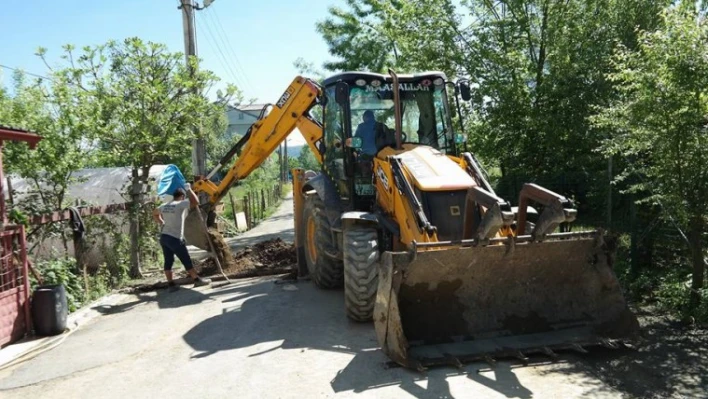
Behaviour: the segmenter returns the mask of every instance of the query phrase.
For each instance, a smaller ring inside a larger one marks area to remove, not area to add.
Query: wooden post
[[[613,207],[612,202],[612,192],[613,170],[613,164],[611,155],[608,159],[608,171],[607,169],[608,177],[608,188],[607,199],[606,222],[607,224],[606,229],[612,229],[612,211]]]
[[[251,227],[250,214],[249,197],[247,194],[243,199],[245,217],[246,221],[246,228],[248,231]]]
[[[130,222],[129,232],[130,240],[130,276],[134,278],[142,278],[140,256],[139,233],[139,208],[141,200],[141,187],[139,177],[139,171],[135,166],[132,169],[131,187],[130,191],[131,197],[130,212],[129,216]]]
[[[630,230],[631,228],[630,237],[630,269],[632,274],[637,276],[639,272],[638,251],[639,238],[637,222],[637,206],[634,201],[634,195],[630,194],[629,200],[630,212]]]
[[[229,190],[229,199],[232,207],[233,217],[235,225],[236,230],[238,230],[238,225],[237,210],[231,193]]]
[[[84,288],[87,295],[90,289],[87,269],[87,265],[85,261],[85,253],[84,239],[83,235],[77,234],[75,231],[73,234],[73,244],[75,255],[77,270],[82,272],[83,276],[84,284]],[[78,209],[80,204],[80,200],[78,198],[74,200],[74,206]],[[70,217],[69,222],[73,221]]]
[[[2,153],[3,147],[3,140],[0,140],[0,228],[3,228],[8,222],[6,209],[4,195],[4,188],[3,167],[2,168],[3,161]]]
[[[252,227],[257,223],[258,219],[258,213],[257,198],[257,194],[254,195],[254,193],[250,193],[249,195],[250,197],[252,209],[253,210],[252,215],[252,221],[253,219]]]
[[[265,213],[266,205],[264,189],[261,189],[261,219],[264,219],[265,217]]]
[[[14,200],[12,187],[11,182],[11,180],[9,176],[6,178],[7,182],[7,188],[9,196],[9,203],[10,205],[14,205]]]
[[[74,250],[77,269],[81,271],[83,275],[85,293],[89,295],[89,281],[88,277],[87,264],[85,260],[84,251],[84,238],[74,235],[73,240]]]

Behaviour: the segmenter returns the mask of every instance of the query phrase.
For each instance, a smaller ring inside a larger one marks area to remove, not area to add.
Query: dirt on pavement
[[[224,272],[229,278],[238,278],[269,275],[288,273],[293,271],[297,262],[295,249],[293,245],[285,242],[279,238],[272,239],[260,242],[252,246],[248,246],[233,255],[221,264]],[[213,258],[208,258],[197,265],[201,275],[208,276],[220,275],[220,273],[216,264]],[[224,241],[221,245],[228,247]],[[215,243],[215,246],[220,246]]]
[[[286,279],[294,278],[297,273],[296,265],[297,261],[294,245],[286,242],[279,238],[270,239],[248,246],[234,254],[220,235],[212,235],[212,239],[224,273],[230,279],[234,279],[263,276],[287,274]],[[118,291],[124,293],[136,293],[147,292],[167,288],[167,284],[161,273],[132,283],[132,285]],[[195,267],[201,277],[209,277],[215,280],[223,279],[213,256],[200,262],[195,262]],[[183,270],[176,270],[174,276],[177,285],[191,284],[191,280]]]

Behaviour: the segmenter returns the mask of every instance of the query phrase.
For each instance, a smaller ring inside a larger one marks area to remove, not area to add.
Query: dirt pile
[[[294,270],[297,262],[295,249],[293,245],[285,242],[279,238],[275,238],[245,248],[234,255],[226,258],[221,264],[225,274],[231,278],[247,277],[289,273]],[[200,274],[206,276],[219,274],[218,268],[215,263],[213,258],[209,258],[199,264]],[[224,246],[228,249],[228,245],[222,240]],[[215,243],[215,246],[220,247],[221,243]],[[229,250],[228,255],[231,255]]]
[[[210,228],[207,232],[212,245],[214,246],[214,250],[220,263],[225,273],[227,265],[231,263],[233,258],[233,255],[229,246],[222,235],[215,229]],[[214,263],[214,267],[216,271],[215,273],[218,273],[218,267]]]

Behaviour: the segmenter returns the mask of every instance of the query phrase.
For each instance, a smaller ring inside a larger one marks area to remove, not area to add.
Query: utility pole
[[[181,0],[181,4],[178,8],[182,10],[185,51],[185,60],[192,76],[194,75],[195,71],[190,64],[190,57],[197,56],[196,51],[196,42],[194,20],[194,11],[202,9],[192,0]],[[206,153],[205,140],[201,138],[193,139],[192,153],[193,182],[201,177],[206,176]],[[193,128],[196,137],[200,134],[198,125]]]

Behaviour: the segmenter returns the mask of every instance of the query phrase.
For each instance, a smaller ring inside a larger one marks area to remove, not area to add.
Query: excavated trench
[[[211,234],[216,253],[225,274],[230,278],[240,278],[290,273],[295,270],[296,262],[296,253],[293,245],[285,242],[279,238],[270,239],[245,248],[232,255],[229,246],[219,234]],[[221,275],[213,257],[196,264],[200,275],[207,276]]]

